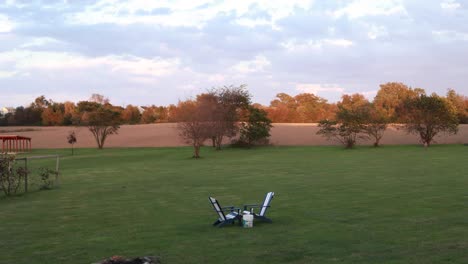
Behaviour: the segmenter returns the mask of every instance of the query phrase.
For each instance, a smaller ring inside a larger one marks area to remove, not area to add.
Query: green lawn
[[[459,145],[445,146],[435,145],[426,150],[419,146],[387,146],[380,148],[360,147],[354,150],[345,150],[338,147],[272,147],[247,150],[227,149],[218,152],[204,147],[201,160],[192,160],[190,148],[157,148],[93,150],[81,148],[73,158],[67,150],[36,151],[36,153],[58,153],[64,156],[61,162],[63,176],[61,188],[49,191],[38,191],[11,198],[0,197],[0,263],[28,264],[33,263],[61,264],[76,263],[89,263],[114,255],[134,256],[159,255],[165,263],[468,263],[468,147]],[[207,198],[212,195],[225,205],[261,202],[267,190],[277,193],[268,213],[275,223],[256,223],[253,229],[230,226],[220,229],[210,226],[217,218]]]

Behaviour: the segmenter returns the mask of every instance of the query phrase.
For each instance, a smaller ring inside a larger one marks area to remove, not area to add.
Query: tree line
[[[338,103],[330,103],[325,99],[310,93],[304,93],[293,96],[285,93],[279,93],[268,105],[252,104],[257,108],[266,111],[268,118],[275,123],[317,123],[323,120],[334,120],[338,112],[340,103],[347,99],[346,95]],[[72,102],[56,102],[41,95],[27,107],[16,107],[15,112],[0,116],[0,126],[72,126],[80,123],[83,116],[81,104],[86,104],[87,100],[76,103]],[[153,105],[140,107],[130,104],[124,107],[112,105],[109,100],[101,95],[95,94],[87,102],[98,102],[111,106],[113,110],[119,113],[121,124],[143,124],[177,122],[175,115],[178,105],[160,106]],[[403,123],[407,121],[401,113],[404,101],[414,93],[425,94],[424,90],[419,88],[413,89],[402,83],[391,82],[381,85],[375,98],[370,102],[377,112],[385,114],[391,118],[391,122],[398,123]],[[468,97],[449,89],[446,95],[441,97],[447,100],[456,110],[459,123],[468,124]],[[363,101],[367,101],[363,95]]]
[[[457,100],[463,98],[450,90],[447,97],[442,97],[436,94],[427,95],[423,89],[413,89],[397,84],[391,84],[382,87],[372,103],[359,94],[343,95],[342,100],[337,103],[337,110],[334,118],[330,120],[326,119],[319,122],[317,134],[325,137],[329,140],[338,142],[351,149],[360,140],[373,140],[373,145],[377,148],[389,124],[398,122],[397,126],[402,127],[409,134],[415,134],[426,147],[430,146],[434,141],[435,136],[441,133],[456,134],[458,130],[458,125],[466,116],[467,107],[466,100]]]

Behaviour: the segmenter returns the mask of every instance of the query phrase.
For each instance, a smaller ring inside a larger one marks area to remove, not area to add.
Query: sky
[[[0,106],[12,106],[27,105],[41,95],[58,102],[86,100],[94,93],[106,95],[115,105],[166,105],[187,99],[215,87],[246,84],[255,102],[268,105],[278,93],[283,92],[293,95],[306,92],[315,94],[335,103],[344,94],[361,93],[372,100],[382,83],[395,81],[444,95],[449,87],[468,96],[468,0],[256,0],[153,0],[60,0],[40,1],[0,0]]]

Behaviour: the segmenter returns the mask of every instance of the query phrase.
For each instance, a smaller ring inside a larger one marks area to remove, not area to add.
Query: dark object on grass
[[[114,256],[110,258],[95,264],[161,264],[160,260],[158,257],[152,256],[139,257],[132,259],[127,259],[123,257],[119,256]]]
[[[265,197],[264,203],[260,205],[258,204],[250,204],[244,205],[244,210],[249,210],[254,215],[254,219],[258,219],[267,222],[272,223],[272,220],[266,217],[266,212],[267,210],[270,206],[271,200],[272,200],[274,196],[274,192],[268,192]],[[254,208],[258,208],[261,210],[258,214],[253,211]]]
[[[227,224],[234,224],[236,219],[237,220],[239,221],[239,225],[241,224],[241,220],[240,209],[233,206],[221,207],[216,199],[212,197],[208,197],[214,209],[218,215],[219,216],[218,220],[213,223],[213,226],[220,227],[221,227]],[[229,209],[230,213],[226,215],[225,214],[223,210],[224,209]]]

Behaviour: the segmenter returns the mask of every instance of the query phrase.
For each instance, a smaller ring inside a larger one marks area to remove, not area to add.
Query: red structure
[[[9,152],[24,152],[31,151],[31,138],[27,137],[20,136],[14,135],[0,135],[0,139],[2,142],[2,153]]]

